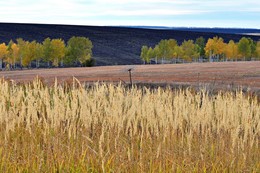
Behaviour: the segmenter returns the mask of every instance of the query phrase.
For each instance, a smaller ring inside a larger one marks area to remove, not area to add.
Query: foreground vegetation
[[[160,88],[152,90],[147,88],[127,87],[121,85],[103,84],[97,84],[93,86],[82,86],[75,78],[72,84],[58,85],[56,81],[53,86],[44,86],[41,81],[37,79],[32,84],[19,85],[3,80],[0,83],[0,172],[144,172],[260,172],[260,166],[260,123],[260,108],[256,97],[244,95],[241,91],[225,93],[221,92],[215,95],[210,95],[205,91],[195,92],[191,89],[181,90],[164,89]]]

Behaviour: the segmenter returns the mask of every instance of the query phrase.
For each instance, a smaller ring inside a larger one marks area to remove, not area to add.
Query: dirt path
[[[51,83],[56,77],[60,83],[61,82],[68,81],[75,77],[83,82],[94,82],[98,81],[115,82],[123,81],[124,82],[129,83],[129,76],[128,69],[132,68],[132,77],[134,83],[153,83],[182,84],[194,85],[201,84],[209,84],[231,86],[239,86],[248,87],[260,90],[260,61],[255,61],[253,62],[232,62],[210,63],[177,64],[155,65],[140,65],[118,66],[109,66],[85,68],[70,68],[48,69],[25,70],[19,71],[4,71],[0,72],[0,77],[4,77],[6,79],[11,79],[20,82],[25,82],[33,80],[37,75],[43,78],[46,82]]]

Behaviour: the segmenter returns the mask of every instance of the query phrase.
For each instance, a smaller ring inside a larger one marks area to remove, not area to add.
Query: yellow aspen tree
[[[36,68],[39,68],[40,66],[40,61],[43,57],[43,45],[40,43],[36,43],[36,59],[35,57],[36,63]]]
[[[4,60],[4,62],[6,63],[6,67],[9,71],[10,68],[12,68],[13,60],[13,54],[12,45],[15,43],[11,40],[10,40],[7,46],[8,54]]]
[[[148,50],[149,50],[148,46],[142,46],[141,51],[140,59],[141,57],[141,59],[144,63],[144,65],[147,61]]]
[[[162,40],[158,43],[160,55],[160,59],[162,60],[162,64],[164,64],[164,60],[169,59],[170,59],[172,55],[171,54],[171,50],[169,45],[169,41],[167,40]]]
[[[8,54],[8,52],[7,47],[5,43],[1,43],[3,44],[0,44],[0,70],[2,70],[3,66],[3,61],[6,57]]]
[[[209,61],[211,62],[212,60],[212,56],[214,56],[214,48],[215,50],[214,45],[215,47],[213,39],[209,38],[206,44],[205,48],[205,52],[208,57],[209,57]]]
[[[16,67],[16,63],[19,62],[19,58],[20,60],[19,55],[19,46],[18,48],[17,44],[14,43],[14,45],[13,43],[11,47],[12,51],[12,58],[13,64],[12,64],[15,69]]]
[[[51,42],[52,51],[51,58],[52,63],[56,68],[57,66],[58,68],[60,61],[62,65],[63,61],[63,60],[65,56],[65,44],[63,40],[61,39],[52,39]]]
[[[169,58],[171,59],[175,57],[173,56],[175,47],[178,46],[177,40],[173,39],[169,39],[168,42],[169,49],[170,53]]]
[[[238,51],[237,44],[232,40],[231,39],[227,45],[226,44],[225,50],[225,54],[227,59],[230,60],[237,60],[238,55]]]
[[[223,54],[225,50],[225,46],[224,41],[220,36],[220,38],[216,36],[217,37],[209,38],[205,48],[206,55],[210,56],[209,57],[209,60],[211,63],[212,59],[212,58],[216,58],[219,59],[221,54]]]
[[[26,46],[23,59],[22,60],[22,66],[32,67],[31,66],[31,62],[36,59],[37,53],[37,45],[36,41],[31,41],[33,42],[28,42],[27,41]]]
[[[184,53],[183,50],[181,46],[177,45],[178,46],[175,46],[173,53],[172,57],[173,56],[175,59],[176,57],[176,61],[175,64],[178,60],[179,63],[179,59],[183,56]]]

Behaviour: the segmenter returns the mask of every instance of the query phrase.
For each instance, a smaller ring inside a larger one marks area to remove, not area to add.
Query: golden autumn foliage
[[[3,59],[8,55],[7,47],[5,43],[1,43],[3,44],[0,44],[0,59],[4,60]]]
[[[17,64],[20,68],[25,67],[31,68],[33,64],[33,66],[37,68],[41,66],[46,67],[46,63],[48,67],[54,66],[57,67],[60,65],[63,66],[64,62],[66,65],[79,65],[79,64],[83,65],[91,61],[92,54],[92,50],[93,46],[91,40],[85,37],[72,37],[68,43],[68,45],[66,45],[63,39],[53,39],[47,38],[41,43],[37,42],[36,40],[32,41],[26,41],[21,38],[16,39],[16,42],[10,41],[6,46],[4,42],[1,45],[1,53],[0,60],[1,66],[5,61],[5,66],[10,66],[15,68]],[[71,39],[73,40],[73,44],[71,43]],[[72,61],[74,63],[66,63]],[[93,63],[88,65],[94,65]]]
[[[215,61],[225,61],[242,60],[259,59],[259,55],[257,46],[257,42],[252,39],[248,37],[242,37],[239,42],[235,42],[231,40],[227,43],[220,37],[216,36],[208,39],[206,44],[204,38],[202,37],[197,38],[195,42],[192,40],[184,41],[180,44],[174,39],[165,40],[161,40],[158,44],[153,47],[151,47],[144,45],[141,50],[141,54],[140,57],[143,62],[154,62],[157,64],[159,59],[159,63],[170,63],[191,62],[196,61],[204,62],[207,58],[210,62]],[[151,53],[147,53],[149,48],[150,50]]]
[[[225,56],[230,60],[236,59],[238,56],[238,48],[236,43],[232,40],[226,45],[225,50]]]
[[[52,54],[51,61],[52,61],[54,66],[57,67],[59,66],[59,62],[62,61],[65,56],[65,44],[63,40],[61,39],[53,39],[51,40]]]
[[[9,48],[7,48],[8,51],[9,49],[8,54],[5,59],[5,61],[8,65],[12,67],[13,66],[15,66],[16,62],[19,61],[19,48],[16,43],[10,42],[9,44]]]
[[[33,42],[26,42],[25,45],[24,53],[23,56],[24,54],[22,61],[21,60],[22,66],[28,67],[29,65],[30,67],[30,63],[37,58],[37,42],[35,41],[31,41]]]
[[[7,47],[5,43],[1,43],[3,44],[0,44],[0,70],[2,70],[3,66],[3,60],[7,57],[9,52],[8,53]]]
[[[216,36],[217,37],[215,37],[208,39],[208,42],[206,44],[205,51],[207,55],[211,55],[210,54],[214,56],[217,55],[221,55],[223,52],[224,54],[225,48],[224,40],[220,37],[220,38]]]
[[[11,47],[13,56],[13,61],[14,63],[18,61],[19,61],[19,49],[18,45],[14,43]]]

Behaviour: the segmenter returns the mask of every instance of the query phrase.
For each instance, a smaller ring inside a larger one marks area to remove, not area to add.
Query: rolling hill
[[[231,33],[230,32],[215,32],[214,30],[206,31],[200,30],[168,29],[158,29],[136,28],[131,27],[87,26],[63,25],[39,24],[26,24],[4,23],[0,23],[0,43],[4,42],[8,43],[10,39],[22,38],[29,41],[36,40],[41,43],[46,37],[55,38],[61,38],[66,41],[73,36],[83,36],[87,37],[92,41],[94,46],[93,51],[93,57],[96,61],[96,66],[105,65],[117,65],[136,64],[140,64],[141,62],[139,58],[140,52],[142,45],[154,46],[156,44],[162,39],[167,39],[174,38],[180,43],[184,40],[192,39],[194,40],[199,37],[202,36],[207,39],[216,36],[223,37],[227,42],[231,39],[238,41],[241,37],[246,36],[248,37],[248,31],[247,35]],[[259,40],[260,36],[253,35],[249,36],[254,40]]]
[[[216,28],[218,27],[209,28],[191,27],[171,27],[153,26],[125,26],[127,27],[134,28],[151,29],[155,29],[172,30],[187,31],[198,32],[202,32],[217,33],[224,34],[222,33],[231,34],[238,34],[255,35],[260,35],[260,29],[248,28]]]

